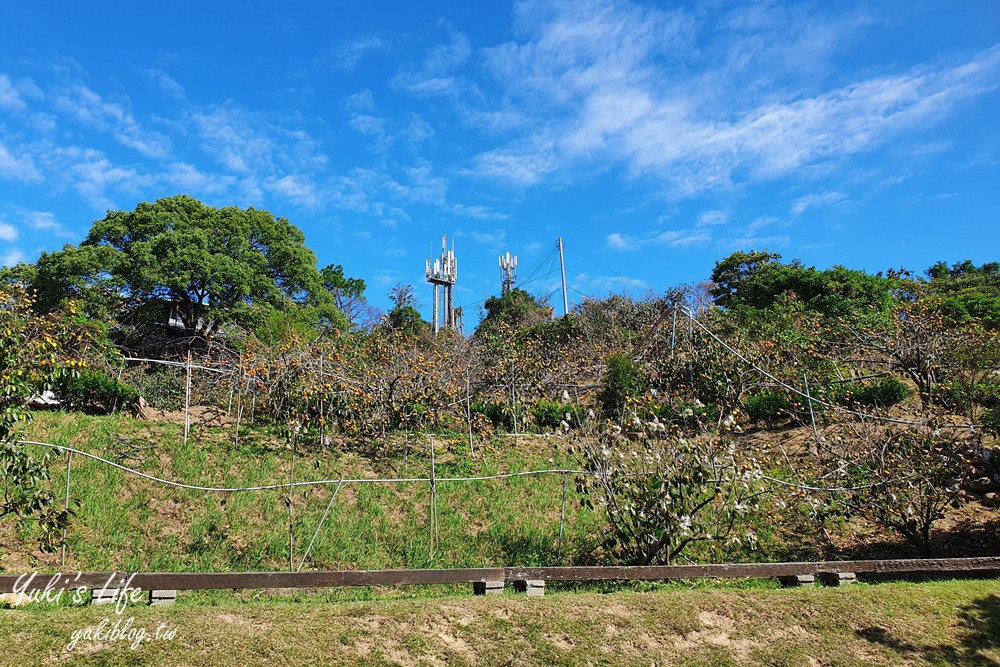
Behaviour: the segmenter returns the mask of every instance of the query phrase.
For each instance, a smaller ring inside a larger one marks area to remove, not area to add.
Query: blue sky
[[[559,302],[555,240],[564,237],[571,301],[608,292],[654,290],[707,279],[715,261],[736,250],[768,249],[822,268],[838,264],[875,271],[903,266],[921,271],[937,260],[1000,260],[1000,4],[994,0],[838,2],[460,2],[277,3],[265,2],[54,2],[2,3],[0,20],[0,263],[35,260],[40,252],[78,242],[107,209],[132,209],[138,203],[185,192],[212,205],[256,206],[288,218],[303,230],[321,265],[341,263],[348,274],[366,279],[371,302],[385,308],[387,292],[397,283],[413,284],[429,316],[430,289],[423,279],[424,262],[445,232],[454,240],[459,263],[456,301],[473,321],[478,303],[501,288],[497,254],[518,254],[520,286]]]

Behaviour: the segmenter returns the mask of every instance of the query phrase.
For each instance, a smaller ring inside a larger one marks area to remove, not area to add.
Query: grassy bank
[[[59,555],[38,552],[32,534],[15,531],[11,521],[0,522],[0,571],[56,570],[199,571],[283,570],[289,568],[289,525],[294,530],[293,564],[297,568],[310,543],[314,543],[303,568],[338,569],[559,565],[595,562],[607,527],[603,510],[582,508],[573,476],[556,474],[484,481],[438,482],[436,498],[437,531],[431,531],[431,496],[428,482],[344,484],[331,504],[337,484],[298,487],[290,499],[285,489],[220,493],[169,486],[126,473],[95,460],[73,457],[69,496],[75,513],[67,534],[67,560],[61,567]],[[98,417],[58,412],[39,412],[26,435],[29,439],[72,446],[157,477],[207,487],[244,487],[286,484],[293,473],[295,480],[427,478],[431,473],[431,447],[427,434],[396,433],[384,440],[318,442],[318,433],[297,439],[293,461],[291,442],[267,427],[248,428],[214,417],[215,423],[202,423],[198,412],[186,446],[181,420],[151,421],[120,416]],[[700,542],[684,554],[697,561],[734,562],[918,556],[895,536],[861,521],[830,521],[827,527],[840,544],[834,551],[822,540],[815,524],[803,511],[778,511],[766,502],[748,520],[758,539],[755,545]],[[572,439],[534,436],[475,441],[471,450],[466,434],[434,435],[434,469],[437,479],[485,476],[511,472],[580,467],[570,450]],[[969,502],[938,523],[938,556],[995,555],[1000,511]],[[53,488],[60,500],[65,487],[66,455],[60,455],[52,464]],[[768,437],[787,439],[796,435],[785,431]]]
[[[0,654],[0,665],[48,664],[87,665],[310,665],[314,664],[385,665],[968,665],[975,667],[1000,664],[1000,580],[856,585],[841,589],[737,590],[685,590],[678,588],[654,592],[548,594],[539,600],[522,597],[477,598],[467,595],[431,599],[340,602],[311,598],[287,601],[182,596],[175,607],[127,607],[120,616],[107,607],[45,608],[0,611],[0,635],[18,651]],[[132,628],[176,630],[173,641],[147,641],[133,651],[125,642],[79,641],[71,652],[65,648],[75,632],[105,620],[132,619]]]
[[[564,529],[561,544],[559,534],[564,479],[560,474],[502,480],[437,484],[437,546],[432,553],[429,514],[431,500],[429,483],[344,484],[333,504],[328,505],[337,485],[300,487],[292,495],[292,521],[295,535],[294,562],[298,565],[328,506],[330,510],[304,567],[337,568],[457,567],[569,563],[593,548],[601,533],[602,514],[581,508],[572,479],[567,479]],[[72,463],[70,496],[76,512],[68,536],[66,569],[151,571],[287,569],[289,562],[289,511],[286,490],[217,493],[169,487],[76,455]],[[27,434],[31,439],[76,447],[161,478],[214,487],[244,487],[288,483],[292,456],[290,443],[266,429],[242,429],[237,443],[234,427],[195,426],[185,447],[182,424],[137,420],[122,416],[98,417],[54,412],[37,414]],[[295,480],[355,478],[423,478],[431,476],[431,453],[427,435],[395,434],[389,441],[369,443],[340,442],[323,448],[303,439],[296,443]],[[544,438],[477,442],[473,457],[466,437],[435,436],[435,473],[438,478],[492,475],[497,473],[574,466],[563,440]],[[31,537],[4,526],[0,535],[1,569],[11,571],[58,566],[58,557],[33,550]],[[52,469],[55,490],[62,491],[65,481],[65,456]]]

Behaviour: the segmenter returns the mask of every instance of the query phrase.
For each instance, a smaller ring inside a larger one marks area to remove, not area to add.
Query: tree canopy
[[[799,260],[783,263],[779,254],[766,251],[734,252],[716,264],[711,277],[714,286],[711,293],[718,305],[729,309],[747,307],[760,310],[769,308],[782,301],[791,298],[800,302],[808,309],[826,316],[842,316],[868,310],[885,312],[892,303],[891,284],[886,278],[839,266],[823,271],[804,266]]]
[[[346,320],[336,305],[336,295],[324,288],[324,277],[317,268],[315,254],[304,245],[304,234],[286,219],[256,208],[210,207],[189,196],[181,195],[141,204],[131,211],[110,211],[103,219],[96,221],[80,247],[66,246],[63,250],[41,255],[33,285],[39,296],[39,309],[50,309],[66,298],[78,298],[93,315],[109,310],[118,317],[151,314],[156,318],[165,306],[173,307],[185,330],[192,335],[210,335],[226,322],[252,323],[262,311],[308,307],[311,319],[344,328]],[[359,297],[362,285],[348,285]]]
[[[926,273],[930,280],[927,286],[931,299],[936,300],[938,308],[942,314],[954,323],[965,323],[976,319],[992,330],[1000,328],[1000,263],[992,262],[977,266],[969,260],[948,265],[942,260],[927,269]]]
[[[531,324],[551,319],[551,309],[543,302],[522,289],[516,288],[508,291],[499,297],[494,296],[487,299],[484,304],[486,315],[480,326],[488,326],[499,322],[503,322],[515,326]]]

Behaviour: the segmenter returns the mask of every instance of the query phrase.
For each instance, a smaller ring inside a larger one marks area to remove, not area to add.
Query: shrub
[[[833,393],[834,402],[844,405],[853,404],[874,408],[888,408],[901,402],[909,395],[910,390],[904,383],[894,377],[885,377],[869,384],[855,383],[848,383],[837,388]]]
[[[78,410],[93,414],[108,414],[121,410],[129,410],[137,408],[140,395],[137,390],[99,373],[85,369],[75,373],[62,375],[54,384],[54,392],[68,410]]]
[[[631,357],[623,354],[612,354],[607,357],[606,362],[607,366],[603,380],[603,387],[598,396],[598,400],[606,417],[621,417],[627,398],[640,395],[646,391],[648,383],[640,368]]]
[[[493,403],[473,403],[471,407],[472,416],[481,415],[487,419],[492,423],[493,427],[508,432],[514,429],[514,422],[515,412],[509,405]],[[518,404],[516,411],[517,419],[523,418],[524,410],[523,405]]]
[[[981,417],[981,421],[986,429],[995,435],[1000,435],[1000,409],[995,408],[991,408],[984,411]]]
[[[788,420],[792,407],[788,397],[779,392],[768,391],[750,395],[743,400],[744,408],[749,418],[754,422],[764,422],[768,424],[775,424]]]
[[[575,410],[572,405],[555,402],[540,400],[532,410],[532,414],[538,426],[545,428],[557,428],[564,419],[566,414],[575,415]]]

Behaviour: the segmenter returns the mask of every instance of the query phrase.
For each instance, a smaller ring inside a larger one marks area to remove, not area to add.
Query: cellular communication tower
[[[443,327],[448,328],[457,328],[456,310],[454,305],[453,290],[457,277],[457,261],[454,250],[454,242],[451,250],[447,250],[447,238],[445,234],[442,238],[442,253],[438,259],[430,258],[426,260],[426,273],[427,281],[433,285],[433,330],[435,334]],[[439,319],[443,304],[444,320]]]
[[[499,266],[501,271],[502,281],[502,295],[508,293],[512,288],[516,280],[517,256],[513,256],[508,252],[503,255],[499,256]]]

